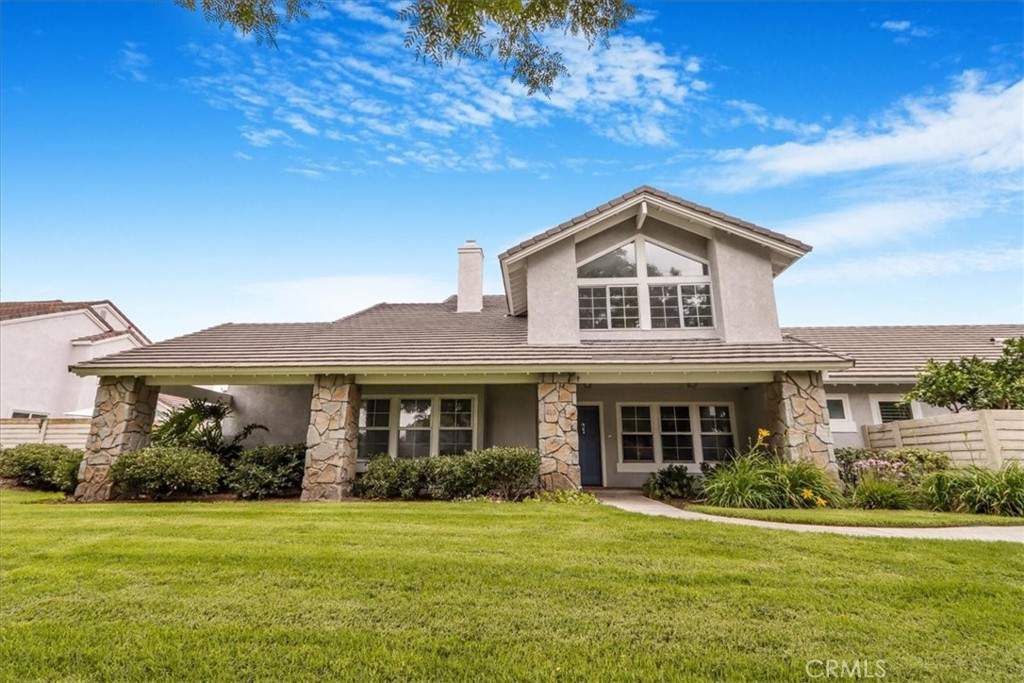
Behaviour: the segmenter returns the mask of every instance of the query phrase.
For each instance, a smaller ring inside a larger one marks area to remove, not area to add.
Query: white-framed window
[[[383,453],[400,458],[424,457],[434,455],[461,454],[476,447],[477,429],[477,402],[473,396],[364,396],[360,402],[358,459],[362,461]]]
[[[706,260],[678,251],[645,236],[640,235],[576,264],[580,328],[587,330],[630,329],[689,329],[714,327],[710,271]]]
[[[902,404],[903,396],[898,394],[871,394],[869,396],[874,424],[882,424],[899,420],[917,419],[921,417],[920,405],[913,401],[908,405]]]
[[[14,409],[11,414],[11,418],[18,419],[43,419],[49,416],[47,415],[49,414],[40,412]]]
[[[857,432],[857,426],[853,419],[848,394],[828,394],[826,397],[826,409],[829,416],[830,428],[832,432]]]
[[[736,445],[734,408],[732,404],[709,403],[616,403],[619,430],[619,471],[653,471],[672,464],[687,464],[696,466],[705,461],[716,462],[725,458],[728,453],[734,451]]]

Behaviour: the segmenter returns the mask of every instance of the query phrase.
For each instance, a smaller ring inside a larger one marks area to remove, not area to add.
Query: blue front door
[[[602,486],[601,437],[600,412],[598,406],[578,406],[579,460],[580,464],[581,484],[585,486]]]

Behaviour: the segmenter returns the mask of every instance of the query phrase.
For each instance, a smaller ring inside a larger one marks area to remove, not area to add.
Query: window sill
[[[717,339],[722,337],[716,327],[708,328],[660,329],[639,329],[635,328],[602,330],[580,329],[580,340],[606,340],[610,339],[619,340],[684,339]]]
[[[617,472],[622,473],[650,473],[659,471],[673,465],[681,465],[686,467],[688,471],[695,474],[700,472],[700,467],[698,463],[690,462],[633,462],[627,463],[619,462],[617,465]]]

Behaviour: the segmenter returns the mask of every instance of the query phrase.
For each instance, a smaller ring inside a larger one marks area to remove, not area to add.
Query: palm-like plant
[[[153,441],[154,445],[187,447],[205,451],[215,455],[225,467],[229,467],[243,451],[243,443],[254,431],[269,431],[266,426],[255,423],[246,424],[237,434],[226,440],[223,433],[223,421],[234,412],[230,407],[220,402],[212,402],[201,399],[192,399],[188,404],[172,410],[164,421],[153,432]]]

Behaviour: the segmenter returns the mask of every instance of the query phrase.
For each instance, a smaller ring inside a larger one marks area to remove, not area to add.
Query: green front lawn
[[[3,680],[278,681],[368,680],[495,681],[806,681],[807,660],[885,660],[886,681],[1018,681],[1024,660],[1024,546],[1014,544],[856,538],[766,530],[639,516],[603,506],[469,503],[196,503],[84,505],[29,503],[33,495],[2,490],[0,500],[0,675]]]
[[[926,528],[968,526],[1024,526],[1024,519],[1004,516],[967,514],[913,510],[872,510],[821,508],[809,509],[768,509],[730,508],[683,503],[677,506],[697,512],[721,516],[778,522],[835,526],[894,527]]]

